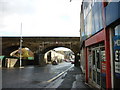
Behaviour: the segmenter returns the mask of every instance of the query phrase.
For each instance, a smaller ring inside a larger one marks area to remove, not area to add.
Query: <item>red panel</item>
[[[103,30],[99,32],[85,41],[85,46],[89,46],[100,42],[103,41],[104,41],[105,37],[104,39],[105,35],[104,37],[105,33],[104,35],[104,30]]]
[[[103,5],[102,5],[102,13],[103,13],[104,36],[105,36],[105,55],[106,55],[106,90],[112,90],[111,87],[113,86],[111,85],[110,41],[109,41],[109,30],[108,29],[106,29],[106,24],[105,23],[106,21],[105,21],[105,10],[104,10],[104,2],[103,2]],[[104,1],[104,0],[103,0]]]
[[[111,88],[111,69],[110,56],[110,48],[109,35],[109,30],[105,30],[105,37],[106,35],[105,42],[105,47],[106,61],[106,88],[110,90]]]

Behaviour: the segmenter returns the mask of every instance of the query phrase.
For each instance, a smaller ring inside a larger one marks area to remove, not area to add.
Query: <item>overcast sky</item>
[[[62,50],[65,51],[72,51],[70,49],[62,47],[58,47],[60,48],[56,48],[53,50],[58,51]]]
[[[71,0],[0,0],[0,34],[3,36],[20,36],[21,24],[22,21],[22,35],[25,36],[79,36],[80,24],[80,14],[81,0],[72,0],[72,2],[69,1]]]

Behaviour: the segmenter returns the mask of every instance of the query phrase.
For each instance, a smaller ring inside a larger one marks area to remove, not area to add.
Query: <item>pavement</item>
[[[85,83],[85,77],[80,68],[81,67],[72,67],[72,68],[68,70],[66,75],[62,78],[64,78],[64,80],[58,88],[58,90],[62,88],[68,88],[69,90],[72,89],[70,90],[84,89],[89,89],[93,90],[86,84]]]
[[[84,90],[82,89],[88,90],[92,90],[94,89],[90,87],[86,84],[85,83],[85,77],[80,68],[81,67],[73,67],[71,68],[62,76],[58,79],[57,79],[52,83],[51,84],[51,85],[46,88],[53,88],[50,90],[54,90],[52,89],[57,90],[65,90],[63,89],[68,90]]]

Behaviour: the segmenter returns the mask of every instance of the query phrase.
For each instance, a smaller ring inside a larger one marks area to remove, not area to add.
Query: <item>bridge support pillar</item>
[[[34,53],[34,63],[35,65],[39,65],[39,54],[38,53]]]
[[[80,62],[79,61],[80,57],[77,52],[76,54],[75,52],[75,61],[74,65],[75,67],[79,67],[80,66]]]
[[[41,54],[40,52],[39,57],[39,65],[41,66],[45,66],[46,64],[46,63],[44,59],[44,54]]]

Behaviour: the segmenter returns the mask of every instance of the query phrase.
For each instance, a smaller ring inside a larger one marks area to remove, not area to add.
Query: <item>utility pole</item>
[[[22,36],[22,23],[21,21],[21,25],[20,34],[20,49],[19,47],[20,51],[20,69],[22,65],[22,41],[23,43]]]

